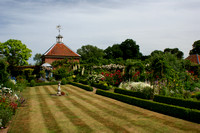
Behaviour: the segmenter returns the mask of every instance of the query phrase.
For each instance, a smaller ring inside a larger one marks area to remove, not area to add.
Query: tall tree
[[[125,41],[121,43],[120,47],[123,53],[123,59],[134,59],[141,58],[142,55],[139,50],[139,45],[137,45],[135,41],[131,39],[129,39],[125,40]]]
[[[200,56],[200,40],[198,40],[194,42],[192,46],[193,46],[193,47],[192,51],[191,49],[189,53],[190,55],[195,54],[199,54]]]
[[[121,49],[119,44],[115,44],[111,47],[109,46],[108,48],[104,50],[105,56],[105,58],[110,59],[114,59],[119,58],[123,56],[123,53]]]
[[[26,65],[28,64],[27,60],[31,57],[31,53],[32,51],[25,46],[27,45],[23,44],[20,40],[17,40],[11,39],[3,43],[0,43],[0,51],[2,51],[2,53],[5,57],[8,63],[9,63],[8,70],[12,73],[10,74],[14,74],[16,73],[12,70],[14,70],[15,66],[21,66]]]
[[[41,56],[43,55],[40,53],[36,53],[33,59],[35,61],[36,61],[35,65],[41,65],[42,61]]]
[[[103,50],[98,48],[98,47],[90,45],[84,45],[86,46],[82,46],[79,50],[78,48],[77,52],[80,56],[81,54],[81,59],[84,60],[88,60],[90,58],[94,58],[98,59],[103,58],[104,54]]]
[[[178,59],[182,59],[184,54],[184,53],[177,48],[171,48],[173,49],[167,48],[164,50],[164,53],[170,53],[176,55]]]

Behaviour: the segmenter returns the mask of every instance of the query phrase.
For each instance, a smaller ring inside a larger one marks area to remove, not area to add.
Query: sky
[[[56,28],[57,24],[62,26],[61,33],[63,37],[63,42],[75,52],[84,45],[93,45],[99,48],[104,49],[115,44],[120,44],[127,39],[133,39],[139,47],[143,55],[148,55],[155,50],[163,50],[166,48],[178,48],[183,52],[185,58],[189,55],[189,51],[192,49],[192,45],[195,41],[200,40],[200,7],[199,9],[200,0],[0,0],[0,42],[4,42],[10,39],[14,39],[21,40],[23,44],[26,44],[28,48],[32,50],[32,57],[28,62],[34,65],[33,58],[36,53],[45,53],[47,49],[55,43],[56,43],[56,36],[59,34]]]

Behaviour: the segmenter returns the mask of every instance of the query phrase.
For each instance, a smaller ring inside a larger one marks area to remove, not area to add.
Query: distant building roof
[[[199,64],[200,64],[200,55],[196,54],[194,54],[189,56],[185,59],[188,60],[189,60],[194,63]]]
[[[45,57],[46,55],[49,56],[64,56],[75,57],[73,56],[77,57],[80,57],[80,55],[79,55],[74,52],[63,43],[57,43],[53,45],[44,53]]]

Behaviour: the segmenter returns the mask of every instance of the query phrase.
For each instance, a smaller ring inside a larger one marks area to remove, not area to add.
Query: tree
[[[153,53],[152,51],[150,55],[153,56],[156,54],[163,54],[163,52],[159,50],[154,50]]]
[[[166,48],[164,51],[164,53],[170,53],[176,55],[178,59],[183,59],[183,57],[184,53],[177,48],[169,49],[171,48]]]
[[[124,60],[129,59],[136,59],[141,58],[142,55],[139,50],[139,46],[138,44],[137,46],[135,41],[131,39],[129,39],[125,40],[125,41],[121,43],[120,47],[123,53],[123,58]]]
[[[11,39],[3,43],[0,43],[0,50],[1,50],[3,55],[5,56],[8,63],[9,63],[9,67],[20,66],[26,65],[28,64],[27,60],[31,57],[31,52],[32,52],[31,50],[27,48],[25,44],[21,44],[23,43],[19,40],[17,40]]]
[[[104,50],[106,60],[107,59],[114,59],[118,58],[123,57],[123,52],[120,47],[120,44],[115,44],[111,47],[109,46],[108,48]]]
[[[194,42],[192,46],[193,46],[193,47],[192,51],[191,49],[189,53],[190,55],[195,54],[200,54],[200,40],[198,40]]]
[[[98,47],[90,45],[84,45],[86,46],[82,46],[79,50],[78,48],[77,52],[80,56],[81,55],[82,60],[88,60],[90,58],[94,58],[99,59],[103,58],[104,54],[103,50],[98,48]]]
[[[40,53],[36,53],[33,59],[35,61],[36,61],[35,65],[41,65],[42,63],[42,59],[41,58],[42,54]]]

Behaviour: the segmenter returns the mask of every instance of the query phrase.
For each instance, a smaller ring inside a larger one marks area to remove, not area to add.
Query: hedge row
[[[105,86],[105,85],[93,82],[92,82],[91,86],[98,88],[98,89],[109,90],[111,88],[109,86]]]
[[[80,83],[87,85],[89,84],[88,80],[79,80],[79,84]]]
[[[150,99],[150,97],[141,92],[136,92],[129,90],[122,89],[118,88],[115,88],[114,92],[117,93],[130,96],[136,97],[144,99]]]
[[[115,93],[102,90],[97,89],[96,94],[97,94],[112,98],[126,103],[134,105],[147,109],[161,113],[172,116],[183,119],[198,123],[200,123],[200,111],[198,110],[181,107],[172,105],[164,104],[165,103],[160,103],[153,101],[138,98],[124,95]]]
[[[58,82],[43,82],[39,83],[35,83],[34,85],[32,85],[29,83],[26,85],[30,87],[37,86],[50,85],[58,85]]]
[[[91,86],[85,85],[79,83],[73,82],[69,82],[69,84],[76,86],[88,91],[93,91],[93,88]]]
[[[200,103],[199,101],[195,101],[183,99],[171,97],[163,96],[159,95],[155,95],[153,100],[157,102],[169,104],[174,105],[180,106],[193,109],[197,109],[200,110]]]

